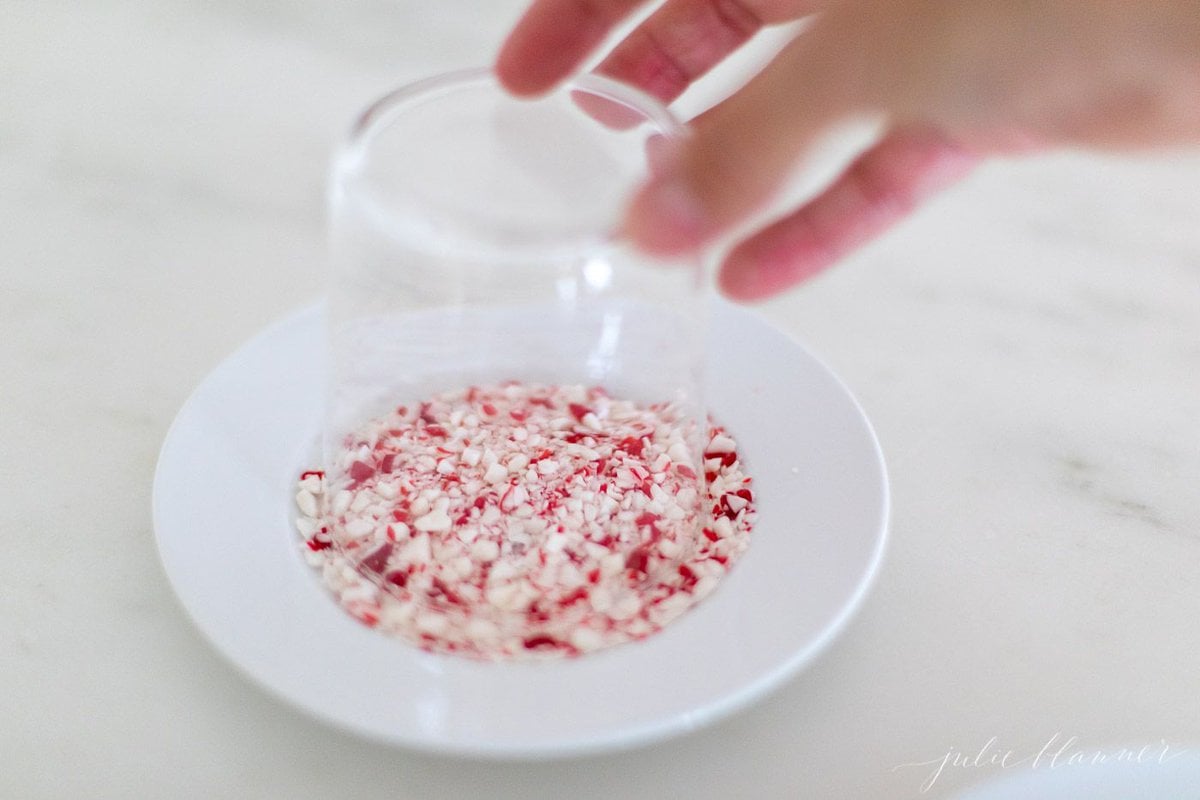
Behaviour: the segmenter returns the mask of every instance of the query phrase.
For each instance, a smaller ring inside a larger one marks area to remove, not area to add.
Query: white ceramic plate
[[[571,660],[529,664],[491,664],[428,654],[366,628],[341,611],[303,561],[289,519],[294,486],[318,433],[323,382],[321,311],[316,307],[295,314],[257,336],[217,368],[186,402],[168,433],[158,463],[153,496],[156,535],[166,574],[198,627],[227,658],[262,687],[317,717],[376,740],[442,753],[503,758],[541,758],[634,746],[698,728],[759,698],[806,664],[837,635],[860,603],[880,562],[887,528],[888,498],[885,471],[876,438],[858,405],[834,375],[802,348],[746,311],[721,302],[715,309],[709,347],[707,398],[711,413],[734,433],[755,485],[760,514],[750,548],[713,595],[653,638]]]

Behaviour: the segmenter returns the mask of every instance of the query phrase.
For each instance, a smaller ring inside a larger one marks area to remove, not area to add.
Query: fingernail
[[[677,175],[666,175],[655,179],[639,193],[632,204],[626,223],[626,231],[634,242],[644,250],[658,255],[678,255],[695,249],[702,243],[706,227],[706,219],[702,205]]]

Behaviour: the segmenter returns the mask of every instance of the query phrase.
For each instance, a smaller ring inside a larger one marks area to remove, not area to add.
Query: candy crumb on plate
[[[721,427],[709,425],[700,454],[690,447],[685,417],[667,403],[643,405],[611,397],[599,387],[533,385],[511,382],[441,394],[376,418],[347,438],[340,459],[342,483],[331,488],[323,471],[307,470],[299,476],[296,503],[305,556],[342,607],[364,624],[426,650],[488,660],[541,659],[577,655],[652,635],[713,591],[747,546],[755,514],[751,479],[744,474],[733,438]]]

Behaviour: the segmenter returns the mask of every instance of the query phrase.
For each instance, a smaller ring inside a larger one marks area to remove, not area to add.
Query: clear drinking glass
[[[327,481],[332,493],[353,486],[384,465],[372,462],[373,434],[364,436],[364,423],[400,406],[416,404],[436,394],[511,381],[540,385],[601,387],[609,396],[668,405],[689,446],[673,460],[693,471],[696,490],[688,508],[700,520],[703,492],[702,440],[707,428],[700,390],[706,297],[699,260],[659,263],[626,245],[618,229],[626,201],[649,172],[653,152],[685,131],[663,106],[641,93],[601,77],[583,76],[534,101],[508,96],[488,71],[458,72],[416,83],[387,95],[364,112],[335,157],[331,192],[331,267],[328,281],[330,370],[323,446]],[[371,534],[333,531],[335,546],[356,548],[366,557]]]

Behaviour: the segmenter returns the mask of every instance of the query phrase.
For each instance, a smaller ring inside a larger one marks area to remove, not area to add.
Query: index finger
[[[501,48],[495,67],[497,77],[508,90],[519,95],[533,95],[547,90],[578,67],[588,54],[600,44],[611,30],[646,0],[535,0],[522,17]]]

